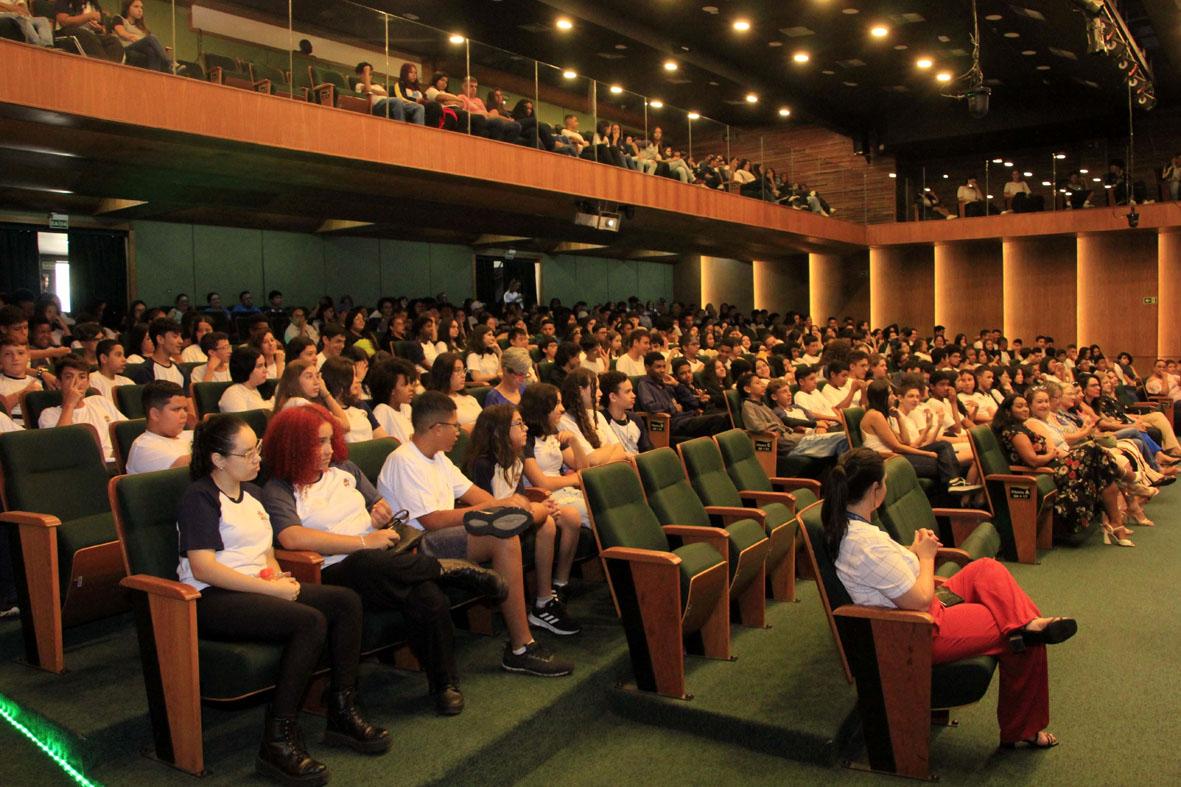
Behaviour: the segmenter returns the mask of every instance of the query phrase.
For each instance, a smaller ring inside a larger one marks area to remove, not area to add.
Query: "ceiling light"
[[[1003,158],[995,158],[991,160],[991,163],[996,164],[1002,164],[1003,162]]]
[[[929,57],[920,57],[915,62],[916,67],[921,70],[925,70],[930,69],[933,65],[933,60]]]
[[[1047,187],[1051,186],[1051,182],[1049,181],[1043,181],[1042,180],[1041,185]]]
[[[1037,54],[1036,50],[1029,49],[1021,51],[1022,56],[1034,56]]]
[[[942,176],[943,179],[949,179],[950,175],[945,173]]]
[[[576,71],[572,69],[567,69],[562,72],[562,76],[566,79],[574,79],[578,76]]]
[[[994,195],[990,194],[988,194],[987,193],[986,198],[990,200],[994,199]]]
[[[568,17],[559,17],[555,23],[556,27],[560,30],[567,31],[573,29],[573,23]]]
[[[842,9],[842,13],[848,15],[855,15],[859,13],[859,9],[852,7],[849,7]]]
[[[1007,168],[1012,168],[1013,166],[1013,162],[1006,161],[1005,163],[1004,161],[1004,166]]]
[[[611,85],[609,89],[612,94],[620,94],[623,92],[623,88],[619,85]]]
[[[678,63],[672,59],[664,61],[663,66],[664,70],[671,72],[675,72],[678,68]]]
[[[691,121],[699,119],[701,117],[699,113],[694,111],[689,111],[686,117]]]
[[[1024,177],[1028,178],[1033,176],[1033,172],[1026,171],[1022,173]]]
[[[936,75],[936,79],[938,82],[945,83],[952,81],[952,76],[951,72],[947,71],[941,71]]]
[[[663,107],[663,102],[659,99],[653,99],[648,102],[649,106],[655,109],[659,109]]]
[[[1101,183],[1101,178],[1095,177],[1094,179],[1093,177],[1093,182],[1099,183],[1100,181]]]
[[[798,51],[793,54],[792,58],[795,63],[802,64],[806,63],[810,61],[810,56],[808,52],[804,51]]]
[[[998,14],[990,14],[983,17],[988,21],[999,21],[1003,19],[1002,15]]]
[[[767,43],[769,47],[775,48],[783,46],[781,41],[774,40]]]
[[[899,44],[892,47],[897,51],[903,51],[907,49],[908,49],[908,45],[904,44]]]
[[[1038,65],[1035,70],[1043,71],[1047,71],[1051,69],[1052,68],[1048,65]]]
[[[873,38],[882,39],[888,36],[890,31],[888,27],[884,25],[875,25],[870,30],[870,34]]]
[[[1084,168],[1078,170],[1080,174],[1088,174],[1089,170]]]
[[[1066,154],[1062,153],[1059,153],[1055,154],[1054,158],[1058,160],[1063,160],[1066,158]]]
[[[464,36],[457,34],[451,34],[448,41],[452,44],[461,44],[465,42]]]
[[[746,32],[750,30],[751,24],[749,20],[745,19],[738,19],[734,21],[732,26],[735,31],[740,32]]]
[[[1019,33],[1014,31],[1004,32],[1003,37],[1013,39],[1021,37]]]
[[[790,116],[791,112],[789,108],[785,107],[781,107],[778,111],[779,116],[785,118]]]
[[[752,92],[745,95],[745,99],[747,103],[753,104],[758,102],[759,98],[757,94]]]
[[[896,179],[897,177],[896,173],[894,172],[890,172],[887,176],[891,179]]]

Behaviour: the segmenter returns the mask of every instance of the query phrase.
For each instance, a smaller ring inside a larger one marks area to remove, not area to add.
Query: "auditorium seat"
[[[686,478],[678,455],[671,448],[660,448],[636,455],[636,466],[649,506],[662,525],[684,525],[712,527],[711,514],[721,520],[724,528],[730,535],[729,543],[730,599],[738,610],[741,622],[746,626],[763,627],[765,620],[766,559],[769,551],[769,541],[760,523],[748,516],[705,508]]]
[[[994,525],[1001,539],[1001,553],[1005,559],[1028,563],[1037,563],[1037,549],[1051,549],[1053,541],[1053,503],[1057,493],[1052,475],[1045,473],[1015,472],[1008,463],[993,431],[988,425],[972,427],[969,431],[974,460],[980,477],[984,481],[986,496]]]
[[[146,418],[146,414],[143,407],[142,396],[144,385],[125,385],[114,388],[115,401],[118,408],[128,419]]]
[[[313,82],[312,93],[320,104],[365,114],[371,114],[371,110],[369,97],[357,94],[350,85],[347,78],[336,71],[312,65],[310,69]]]
[[[62,628],[123,612],[127,606],[118,582],[124,576],[113,521],[105,495],[108,474],[93,427],[85,423],[46,430],[28,430],[0,434],[0,468],[3,474],[2,494],[4,507],[0,522],[9,527],[14,578],[21,614],[26,658],[30,664],[57,674],[65,670]]]
[[[387,437],[349,443],[347,445],[348,459],[356,465],[370,482],[376,485],[379,474],[387,458],[399,445],[398,439],[391,437]]]
[[[756,490],[739,490],[726,471],[718,446],[711,437],[700,437],[680,443],[677,449],[688,477],[700,501],[707,506],[727,509],[736,515],[749,516],[759,522],[771,542],[767,559],[769,584],[772,597],[777,601],[793,601],[795,596],[795,573],[796,531],[794,499],[790,493]]]
[[[809,489],[818,494],[820,487],[820,483],[817,477],[780,476],[774,473],[768,474],[756,451],[756,441],[739,429],[726,431],[714,436],[728,474],[739,490],[745,490],[794,492],[799,489]],[[818,470],[826,469],[831,463],[824,460],[809,460],[820,463]]]
[[[860,407],[851,407],[843,410],[842,413],[850,448],[858,448],[863,446],[863,435],[860,427],[866,411]]]
[[[205,68],[210,81],[220,84],[251,90],[258,89],[249,72],[235,59],[227,56],[206,52],[203,56],[205,63]]]
[[[778,459],[778,435],[771,432],[758,432],[747,429],[742,416],[741,399],[739,392],[731,387],[724,391],[725,401],[732,426],[747,433],[752,441],[753,449],[757,458],[768,475],[778,475],[777,463]]]
[[[615,603],[627,638],[633,674],[639,689],[686,700],[684,652],[729,660],[730,654],[727,530],[712,528],[670,525],[662,527],[646,503],[638,477],[630,463],[615,462],[580,471],[587,507]]]
[[[26,392],[21,398],[21,411],[26,429],[34,429],[39,428],[40,415],[46,409],[62,406],[63,398],[61,390],[40,390]]]
[[[307,89],[295,89],[289,82],[287,75],[281,70],[262,63],[247,62],[243,64],[248,70],[254,83],[259,90],[275,95],[294,98],[307,101]],[[277,335],[282,335],[281,330],[276,325]]]
[[[824,537],[820,501],[801,510],[799,518],[805,548],[815,577],[821,602],[844,657],[846,676],[857,685],[859,713],[870,769],[923,780],[935,778],[930,769],[930,729],[934,719],[945,720],[947,709],[977,702],[986,694],[997,665],[996,657],[983,656],[941,665],[932,665],[932,619],[930,613],[854,605],[838,576]]]
[[[117,474],[126,473],[126,462],[132,445],[135,439],[146,431],[146,419],[140,418],[111,423],[109,427],[112,447],[115,455],[115,467]]]
[[[219,402],[222,394],[235,383],[223,381],[219,382],[200,382],[192,384],[192,393],[198,417],[202,418],[210,414],[215,414],[219,412]]]

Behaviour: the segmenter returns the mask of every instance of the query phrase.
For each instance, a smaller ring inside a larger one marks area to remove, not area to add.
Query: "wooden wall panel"
[[[685,304],[694,304],[703,305],[702,292],[702,258],[698,255],[691,255],[680,258],[674,266],[673,281],[673,293],[674,299]]]
[[[701,301],[702,305],[711,303],[717,308],[723,303],[734,305],[742,312],[752,311],[754,300],[753,273],[751,262],[703,255],[701,259]]]
[[[981,328],[1001,327],[1003,318],[1001,242],[993,241],[936,244],[934,250],[934,281],[935,323],[944,325],[949,338],[961,332],[973,338]]]
[[[813,253],[809,255],[809,266],[810,294],[809,311],[814,320],[823,321],[832,315],[841,319],[849,315],[858,320],[870,318],[870,285],[868,259],[865,253],[860,252],[847,255],[838,255]]]
[[[754,308],[782,314],[788,311],[803,313],[809,312],[809,298],[810,280],[807,255],[796,255],[785,259],[761,261],[756,259],[753,263]]]
[[[1053,336],[1057,346],[1064,346],[1077,338],[1076,239],[1068,236],[1052,236],[1040,238],[1008,238],[1003,241],[1003,266],[1004,334],[1008,339],[1021,338],[1028,346],[1038,334]]]
[[[870,284],[870,320],[872,325],[879,327],[892,323],[916,328],[925,335],[930,335],[934,325],[934,252],[931,246],[892,246],[888,247],[871,247],[869,254]]]
[[[1149,358],[1155,356],[1157,343],[1157,306],[1144,304],[1143,297],[1157,295],[1157,234],[1141,230],[1080,236],[1078,240],[1077,265],[1078,343],[1099,344],[1110,358],[1125,350],[1136,358],[1137,368],[1143,370]]]
[[[1181,312],[1181,231],[1161,232],[1158,237],[1158,315],[1163,316],[1158,319],[1158,354],[1167,357],[1181,357],[1181,319],[1177,319]],[[1137,364],[1138,369],[1146,371],[1147,365]]]

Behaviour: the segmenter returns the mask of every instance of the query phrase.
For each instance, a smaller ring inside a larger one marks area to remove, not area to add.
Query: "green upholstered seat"
[[[250,696],[273,686],[278,674],[283,651],[282,647],[270,644],[249,642],[225,642],[213,640],[198,639],[200,686],[202,699],[215,701],[229,701]]]
[[[223,382],[201,382],[193,384],[193,396],[198,416],[203,418],[206,414],[219,412],[219,402],[222,395],[234,383],[221,381]]]
[[[146,431],[146,419],[140,418],[116,422],[111,425],[112,442],[116,456],[119,460],[121,465],[125,463],[134,440]]]
[[[265,434],[272,411],[268,409],[259,409],[243,411],[234,414],[249,425],[259,440],[261,440]]]
[[[732,388],[726,388],[724,394],[726,403],[733,426],[739,429],[746,429],[742,416],[742,404],[741,397],[738,391]]]
[[[710,517],[686,478],[676,453],[670,448],[660,448],[637,455],[636,464],[649,506],[662,524],[713,526]],[[752,518],[735,520],[724,528],[730,533],[729,546],[731,580],[735,580],[739,557],[743,551],[766,538],[762,526]],[[732,593],[737,594],[747,587],[750,578],[743,582],[741,577],[732,586]]]
[[[480,385],[476,386],[472,386],[465,389],[465,393],[472,396],[477,400],[481,407],[483,407],[488,393],[492,390],[492,386],[486,385]]]
[[[177,505],[190,483],[188,467],[181,467],[120,477],[114,486],[112,502],[119,514],[121,525],[121,541],[130,574],[145,574],[176,581],[178,560]]]
[[[455,445],[451,451],[447,452],[447,455],[456,466],[462,468],[467,449],[470,442],[470,437],[467,432],[460,430]]]
[[[740,428],[726,431],[714,436],[727,472],[733,483],[740,490],[774,491],[771,482],[755,454],[753,440]]]
[[[376,486],[378,476],[386,459],[399,445],[397,438],[387,437],[352,443],[348,444],[348,458],[361,469],[362,473]]]
[[[1043,500],[1047,494],[1056,491],[1056,485],[1052,474],[1038,473],[1035,478],[1037,488],[1039,503]]]
[[[865,414],[865,410],[860,407],[851,407],[845,409],[843,413],[845,420],[848,439],[851,448],[857,448],[863,446],[863,438],[861,430],[861,423]]]
[[[39,428],[39,421],[42,410],[62,405],[62,391],[33,391],[24,395],[21,410],[26,428],[34,429]]]
[[[116,534],[113,517],[109,511],[105,511],[64,521],[57,531],[57,546],[60,566],[59,577],[64,597],[64,593],[68,586],[70,579],[70,568],[74,554],[83,549],[109,543],[115,540]]]
[[[127,418],[132,419],[146,418],[142,400],[143,385],[126,385],[114,388],[115,401],[118,408]]]
[[[683,545],[670,551],[681,559],[679,566],[682,601],[686,600],[689,595],[690,583],[694,577],[715,566],[720,562],[721,558],[718,552],[709,544],[698,542]]]
[[[951,708],[971,704],[980,700],[985,693],[999,661],[993,656],[980,656],[935,666],[932,670],[931,683],[932,687],[931,704],[932,708]]]
[[[682,442],[679,447],[687,473],[698,496],[704,505],[741,507],[745,505],[734,482],[728,473],[717,445],[712,438],[705,437]],[[759,506],[767,515],[766,525],[768,529],[792,520],[794,514],[784,503],[770,502]]]
[[[988,425],[974,426],[969,430],[971,439],[985,479],[993,475],[1007,475],[1012,473],[1008,460],[993,430]],[[993,508],[993,523],[1000,537],[1002,545],[1001,553],[1009,560],[1017,560],[1017,549],[1012,517],[1008,505],[1007,491],[1003,482],[986,480],[989,499]],[[1041,474],[1035,478],[1039,495],[1039,506],[1045,494],[1054,490],[1053,478],[1047,475]]]
[[[363,654],[386,648],[392,643],[404,642],[407,638],[407,624],[401,612],[395,610],[379,609],[367,607],[364,612],[361,650]],[[471,600],[471,594],[467,593],[463,595],[464,601]]]

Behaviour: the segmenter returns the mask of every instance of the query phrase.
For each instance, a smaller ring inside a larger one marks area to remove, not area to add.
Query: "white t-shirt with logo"
[[[419,529],[425,529],[419,521],[419,517],[438,511],[455,509],[455,499],[462,497],[473,485],[442,451],[431,458],[426,457],[413,442],[406,442],[388,456],[378,478],[377,490],[394,511],[405,509],[411,518],[408,524]]]
[[[110,400],[114,403],[114,388],[134,384],[131,379],[121,375],[116,375],[113,380],[107,378],[99,372],[90,373],[89,380],[90,387]]]
[[[245,385],[239,383],[231,386],[225,390],[219,399],[218,406],[219,411],[223,413],[234,413],[260,409],[271,409],[273,405],[273,400],[265,400],[257,390],[249,388]]]
[[[73,416],[73,424],[86,423],[94,426],[98,434],[105,461],[114,462],[115,456],[109,429],[111,423],[128,420],[105,395],[95,394],[84,398],[82,406],[74,409]],[[43,429],[56,427],[62,415],[62,405],[43,409],[38,420],[38,427]]]
[[[179,580],[199,590],[209,586],[193,577],[187,551],[212,549],[216,562],[247,575],[258,576],[267,566],[266,558],[274,538],[269,517],[261,501],[261,491],[254,484],[242,484],[238,499],[231,499],[216,486],[209,476],[190,484],[179,502],[177,519],[179,556],[177,572]]]
[[[387,435],[396,438],[402,445],[410,440],[413,433],[413,429],[410,404],[403,404],[400,408],[396,409],[385,403],[381,403],[376,406],[373,411],[374,416]]]
[[[288,483],[275,479],[268,481],[263,490],[262,498],[276,536],[286,527],[296,525],[323,532],[346,536],[361,537],[373,532],[372,521],[367,507],[380,499],[376,491],[356,466],[350,462],[332,466],[314,483],[296,490]],[[347,554],[325,555],[323,566],[328,567],[343,560]]]
[[[135,439],[129,452],[126,468],[128,474],[142,473],[171,468],[176,460],[182,457],[191,455],[193,434],[192,430],[185,430],[174,439],[147,430]]]
[[[29,375],[19,378],[11,377],[5,374],[0,374],[0,395],[8,396],[18,392],[24,391],[32,382],[37,383],[33,390],[40,390],[44,387],[37,378]],[[17,421],[22,421],[22,415],[19,399],[11,409],[10,415]]]

